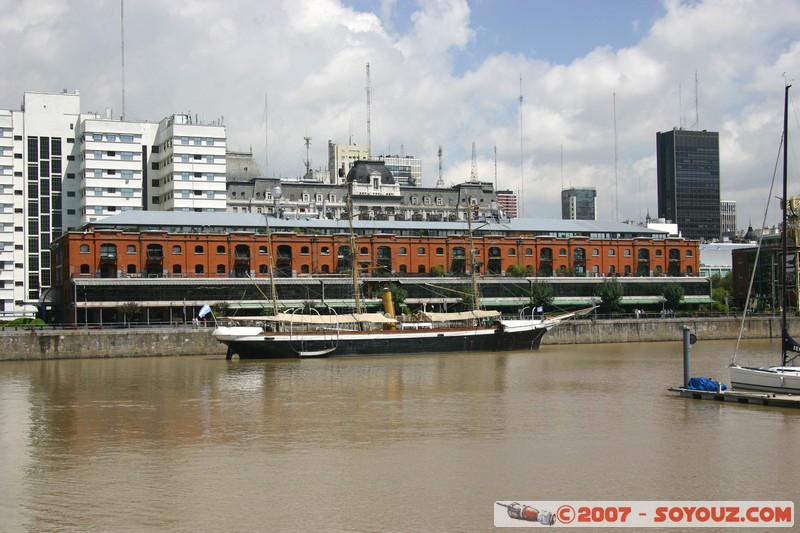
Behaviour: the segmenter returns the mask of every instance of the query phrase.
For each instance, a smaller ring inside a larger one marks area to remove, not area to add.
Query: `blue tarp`
[[[703,377],[694,377],[689,379],[687,388],[691,390],[696,390],[714,392],[718,391],[720,383],[711,378]],[[727,390],[726,384],[722,383],[721,386],[721,390]]]

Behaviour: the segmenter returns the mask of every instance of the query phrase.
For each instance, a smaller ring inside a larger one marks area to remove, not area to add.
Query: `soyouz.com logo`
[[[494,526],[499,527],[602,527],[669,528],[708,527],[731,528],[775,527],[788,528],[794,527],[794,503],[790,501],[531,501],[514,501],[508,502],[496,501],[494,507]]]

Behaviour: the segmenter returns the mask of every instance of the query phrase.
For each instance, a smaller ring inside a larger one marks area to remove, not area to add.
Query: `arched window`
[[[204,271],[204,266],[201,264],[197,264],[195,267],[195,273],[198,274],[202,274]]]
[[[128,245],[127,248],[127,253],[131,254],[136,253],[136,246],[134,245]]]
[[[218,264],[216,270],[217,274],[222,275],[226,274],[226,266],[223,264]]]
[[[174,245],[172,251],[173,254],[178,255],[182,253],[182,249],[180,245]]]
[[[361,247],[359,252],[361,256],[362,255],[369,255],[369,251],[368,247],[364,246],[365,247]]]
[[[418,268],[418,273],[423,274],[425,273],[425,266],[423,265],[419,265]]]
[[[180,264],[176,264],[174,265],[172,270],[173,274],[180,274],[181,272],[181,266]]]
[[[310,248],[307,246],[302,246],[300,251],[301,255],[310,255]]]
[[[426,255],[426,251],[425,247],[418,247],[417,255],[420,256],[424,256]]]
[[[322,265],[321,269],[321,273],[326,274],[330,273],[330,270],[328,265],[326,264],[327,265]]]
[[[307,264],[303,264],[302,266],[301,264],[301,273],[306,274],[308,274],[310,270],[309,271],[309,267]]]
[[[216,249],[216,253],[219,254],[225,254],[225,246],[223,245],[218,245]]]
[[[115,244],[109,243],[103,243],[100,247],[100,255],[101,259],[117,259],[117,248]]]
[[[260,255],[266,255],[267,253],[267,247],[265,246],[259,246],[259,248],[258,250]]]
[[[407,273],[407,266],[404,264],[403,264],[399,266],[399,272],[404,274]]]
[[[80,274],[83,275],[88,275],[90,272],[90,266],[87,264],[81,264],[80,267]]]
[[[81,244],[79,250],[80,253],[89,253],[89,245],[87,244]]]
[[[454,247],[452,253],[453,253],[451,265],[451,272],[455,274],[462,274],[466,273],[466,255],[465,248],[461,247]]]
[[[259,266],[259,273],[262,274],[267,274],[268,272],[268,266],[264,264],[263,264]]]
[[[204,252],[204,247],[201,245],[196,245],[194,248],[194,253],[197,254],[203,254]]]

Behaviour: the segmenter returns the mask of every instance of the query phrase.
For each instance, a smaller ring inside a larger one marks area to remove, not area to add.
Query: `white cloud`
[[[737,200],[741,226],[760,218],[780,135],[784,71],[790,78],[800,76],[800,4],[781,0],[665,2],[662,16],[649,27],[642,21],[631,21],[640,41],[618,50],[599,43],[594,50],[563,65],[514,52],[479,56],[483,40],[496,42],[486,21],[474,20],[465,0],[433,0],[415,4],[385,0],[375,5],[376,13],[360,12],[339,0],[230,1],[205,0],[139,1],[125,3],[126,115],[136,119],[157,120],[174,112],[191,112],[209,120],[224,116],[231,149],[252,149],[262,162],[269,137],[269,175],[297,176],[303,172],[304,136],[312,136],[311,156],[315,167],[326,165],[328,141],[366,143],[366,63],[370,63],[372,92],[371,119],[373,153],[406,153],[423,158],[424,184],[432,187],[438,176],[437,148],[442,145],[445,182],[469,179],[472,142],[476,145],[480,178],[493,182],[496,144],[499,187],[526,191],[526,215],[559,217],[562,174],[566,185],[598,187],[600,214],[607,218],[638,218],[640,213],[656,215],[655,168],[655,133],[677,126],[698,127],[720,132],[723,198]],[[0,55],[0,107],[16,108],[25,90],[52,91],[80,89],[83,110],[122,109],[119,1],[1,0],[0,40],[9,52]],[[546,50],[547,45],[533,35],[521,50]],[[521,154],[519,104],[521,74],[523,101]],[[269,132],[265,135],[265,93],[269,100]],[[468,68],[455,69],[465,59],[473,60]],[[695,72],[699,79],[695,114]],[[618,157],[615,165],[615,118]],[[571,38],[566,24],[563,39]]]

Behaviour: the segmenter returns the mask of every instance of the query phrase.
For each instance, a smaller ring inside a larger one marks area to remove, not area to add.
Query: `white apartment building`
[[[80,113],[80,93],[64,91],[60,93],[25,92],[21,110],[0,110],[0,317],[31,316],[47,301],[51,278],[50,243],[64,231],[128,210],[201,211],[225,212],[226,207],[226,131],[222,124],[200,124],[183,114],[172,115],[157,123],[114,120],[110,114]]]
[[[65,218],[68,227],[78,227],[124,211],[144,209],[144,193],[147,174],[147,147],[151,145],[157,130],[157,124],[114,121],[109,118],[102,119],[95,115],[82,115],[77,132],[79,155],[79,178],[77,184],[77,209],[70,205]]]
[[[177,114],[162,120],[158,127],[158,133],[153,148],[152,169],[156,174],[151,183],[152,189],[149,193],[149,209],[167,211],[191,211],[222,212],[226,211],[226,134],[224,126],[199,124],[193,121],[189,115]]]

